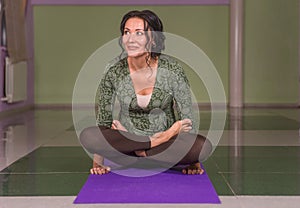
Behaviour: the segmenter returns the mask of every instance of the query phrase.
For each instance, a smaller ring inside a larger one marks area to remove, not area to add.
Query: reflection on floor
[[[217,207],[295,207],[299,205],[300,199],[300,154],[299,121],[300,109],[244,109],[236,111],[228,111],[224,132],[213,154],[204,164],[207,172],[223,203]],[[77,207],[72,202],[87,178],[89,169],[92,161],[80,145],[76,133],[72,118],[72,112],[68,110],[32,110],[17,115],[0,118],[0,207]],[[211,126],[211,112],[205,111],[200,113],[200,132],[206,135],[208,131],[221,131]],[[214,207],[211,205],[180,205],[186,207]],[[110,207],[126,207],[135,205],[110,205]],[[166,207],[177,207],[177,205],[160,205]],[[154,207],[151,205],[139,205],[139,207]],[[90,119],[82,118],[83,123]],[[88,205],[92,207],[97,205]]]

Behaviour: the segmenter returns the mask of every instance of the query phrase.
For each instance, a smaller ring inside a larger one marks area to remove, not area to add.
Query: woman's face
[[[146,44],[147,46],[147,38],[144,29],[144,20],[136,17],[131,18],[126,21],[124,29],[122,39],[124,47],[129,57],[137,57],[142,56],[147,53]]]

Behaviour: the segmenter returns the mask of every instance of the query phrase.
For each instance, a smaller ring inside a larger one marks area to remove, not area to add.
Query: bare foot
[[[140,157],[146,157],[147,156],[145,150],[137,150],[139,151],[135,151],[135,154]]]
[[[205,172],[204,171],[201,167],[199,161],[198,163],[192,164],[183,169],[182,172],[183,174],[194,175],[201,175]]]
[[[101,175],[109,173],[111,169],[110,167],[106,166],[103,165],[104,158],[102,156],[95,154],[94,153],[93,168],[90,169],[90,173],[93,174],[97,175]]]

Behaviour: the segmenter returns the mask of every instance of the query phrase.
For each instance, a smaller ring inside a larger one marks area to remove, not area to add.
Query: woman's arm
[[[115,100],[116,95],[115,90],[113,83],[113,75],[111,70],[107,70],[99,85],[97,92],[96,98],[97,110],[97,115],[96,122],[98,126],[105,126],[111,128],[113,119],[113,111]]]
[[[180,120],[189,119],[192,121],[192,125],[193,131],[197,130],[196,129],[196,125],[194,116],[192,108],[192,99],[189,82],[187,78],[181,65],[180,65],[176,62],[171,64],[173,70],[171,72],[172,80],[172,90],[175,102],[175,109],[177,112],[179,118],[178,119]]]

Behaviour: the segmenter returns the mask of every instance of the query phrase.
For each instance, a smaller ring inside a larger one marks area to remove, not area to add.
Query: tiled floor
[[[222,205],[185,205],[167,204],[155,205],[155,207],[226,207],[231,208],[258,207],[298,207],[300,203],[300,164],[299,109],[245,109],[238,111],[228,111],[225,129],[219,143],[211,157],[203,164],[222,202]],[[29,207],[61,207],[154,207],[153,203],[140,205],[132,204],[73,205],[72,202],[86,180],[88,176],[88,171],[91,165],[91,160],[80,145],[73,125],[72,114],[71,110],[33,110],[12,116],[0,118],[0,208]],[[204,111],[201,115],[201,130],[205,135],[210,125],[210,112]]]

